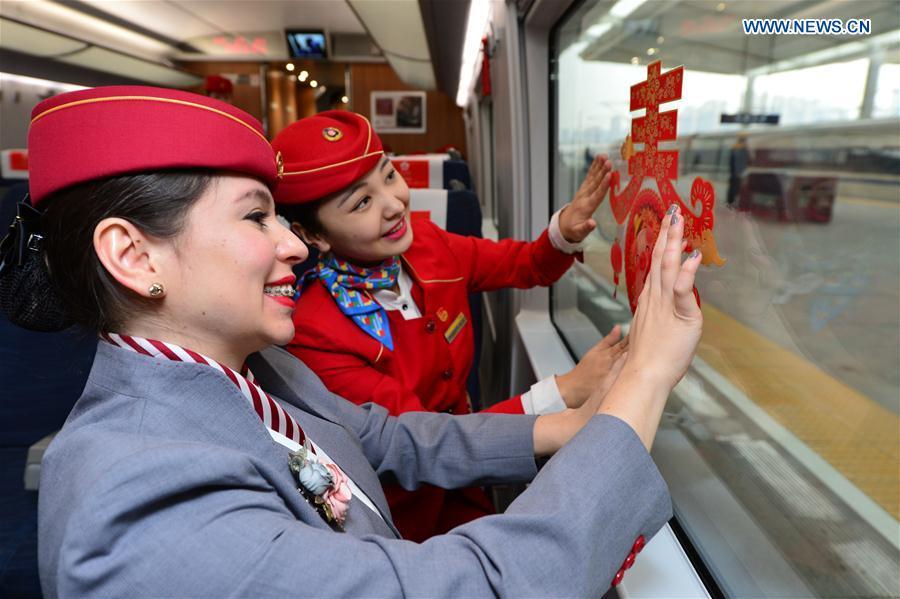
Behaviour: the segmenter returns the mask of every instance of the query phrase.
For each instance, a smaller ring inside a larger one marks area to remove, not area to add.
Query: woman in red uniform
[[[609,187],[611,164],[602,156],[595,161],[573,202],[554,215],[547,230],[535,242],[493,241],[447,233],[428,221],[409,221],[409,188],[384,154],[380,140],[364,117],[348,111],[330,111],[295,122],[276,137],[272,145],[280,154],[284,172],[275,194],[279,209],[305,241],[321,250],[320,260],[300,296],[295,314],[296,334],[288,349],[314,370],[332,392],[357,403],[376,402],[396,415],[409,411],[470,413],[465,385],[473,360],[473,338],[468,293],[513,287],[526,288],[555,283],[572,264],[583,240],[597,226],[591,217]],[[482,489],[447,491],[430,486],[410,493],[389,483],[385,488],[396,524],[406,538],[418,541],[447,531],[473,518],[494,512]],[[489,411],[516,413],[547,413],[581,405],[601,375],[614,380],[614,366],[625,350],[617,327],[568,374],[542,380],[525,393],[494,405]]]

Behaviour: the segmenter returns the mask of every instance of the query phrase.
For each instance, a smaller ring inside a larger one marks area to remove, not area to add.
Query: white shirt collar
[[[376,302],[386,310],[399,310],[404,318],[404,319],[409,320],[422,317],[421,312],[413,299],[411,291],[413,283],[411,278],[406,272],[402,265],[401,265],[398,275],[398,283],[399,293],[389,289],[380,290],[374,291],[372,295]]]

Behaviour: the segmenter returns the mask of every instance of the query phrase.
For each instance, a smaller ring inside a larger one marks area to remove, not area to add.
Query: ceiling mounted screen
[[[287,30],[286,35],[289,52],[292,58],[323,59],[327,58],[326,45],[326,39],[325,35],[322,31],[298,30]]]

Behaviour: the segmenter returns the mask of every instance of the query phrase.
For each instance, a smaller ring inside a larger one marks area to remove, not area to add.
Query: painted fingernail
[[[674,225],[677,221],[677,216],[673,211],[673,213],[671,217],[670,223]]]
[[[667,211],[667,214],[671,214],[670,215],[674,213],[676,209],[676,205],[675,204],[671,204],[673,205],[670,205]]]
[[[691,251],[690,258],[692,259],[698,257],[700,254],[700,250],[698,249],[694,249],[692,253]]]

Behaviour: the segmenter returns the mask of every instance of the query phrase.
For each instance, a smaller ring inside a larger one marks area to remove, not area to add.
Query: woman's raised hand
[[[563,208],[559,216],[560,231],[565,239],[571,243],[580,243],[597,227],[596,222],[592,216],[601,203],[609,188],[611,178],[612,164],[604,153],[595,157],[583,182],[570,203]]]
[[[653,251],[650,271],[641,294],[629,334],[631,342],[627,367],[638,369],[646,376],[658,379],[670,388],[680,380],[689,367],[701,335],[703,317],[693,292],[694,279],[702,257],[697,249],[682,263],[684,220],[677,205],[673,204],[665,216]]]
[[[641,293],[628,336],[627,358],[624,352],[614,361],[606,377],[596,382],[595,390],[581,407],[538,417],[534,430],[535,455],[551,455],[568,441],[595,415],[611,415],[623,420],[634,430],[649,451],[654,439],[668,394],[688,369],[699,341],[702,329],[702,314],[693,294],[694,277],[702,259],[698,251],[682,262],[683,217],[675,205],[664,218],[652,255],[651,268]]]
[[[703,317],[693,293],[694,278],[701,261],[699,250],[682,263],[683,218],[677,205],[673,205],[664,217],[652,256],[651,268],[638,301],[638,306],[630,329],[628,355],[621,373],[606,397],[601,401],[598,413],[616,416],[630,424],[648,449],[652,444],[668,394],[689,368],[701,335]]]

